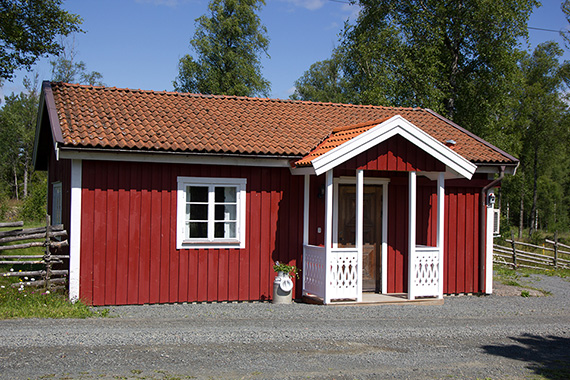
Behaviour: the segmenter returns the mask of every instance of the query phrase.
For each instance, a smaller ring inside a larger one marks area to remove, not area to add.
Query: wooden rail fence
[[[22,271],[8,271],[0,273],[0,276],[7,277],[13,277],[30,278],[28,280],[15,283],[11,286],[43,286],[49,289],[66,284],[68,273],[68,269],[54,269],[54,265],[63,263],[63,259],[68,259],[70,255],[64,255],[60,254],[61,248],[68,245],[67,236],[67,232],[63,229],[63,225],[58,225],[52,226],[48,217],[46,221],[46,227],[23,229],[22,228],[6,231],[0,231],[0,244],[4,244],[8,243],[8,245],[0,245],[0,266],[7,265],[19,265],[39,264],[43,265],[43,269]],[[5,251],[19,250],[32,247],[45,247],[44,255],[40,255],[10,254]],[[0,227],[23,227],[23,222],[14,222],[12,223],[0,223]],[[39,279],[34,281],[29,280],[36,277]]]
[[[506,238],[505,242],[510,244],[510,246],[505,246],[494,243],[494,263],[506,264],[515,268],[522,267],[538,269],[546,269],[550,267],[570,269],[570,246],[558,242],[556,233],[553,241],[546,238],[545,244],[541,246],[523,242],[516,242],[512,233],[510,240]]]

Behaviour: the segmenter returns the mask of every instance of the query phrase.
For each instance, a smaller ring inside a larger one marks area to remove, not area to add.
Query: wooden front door
[[[382,283],[381,278],[381,257],[382,235],[382,185],[365,185],[364,190],[363,213],[363,268],[362,273],[363,277],[362,290],[365,291],[380,292]],[[356,186],[353,184],[339,184],[338,212],[338,243],[339,247],[354,247],[356,240]]]

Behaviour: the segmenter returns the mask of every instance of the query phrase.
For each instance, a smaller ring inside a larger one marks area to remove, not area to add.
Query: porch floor
[[[444,299],[432,298],[418,298],[410,301],[407,297],[407,293],[382,294],[369,292],[363,292],[363,298],[362,302],[358,302],[349,299],[345,300],[334,300],[326,306],[348,306],[371,305],[378,305],[382,304],[386,305],[393,304],[403,304],[438,305],[444,305]],[[303,295],[303,302],[314,304],[323,304],[323,299],[313,295]]]

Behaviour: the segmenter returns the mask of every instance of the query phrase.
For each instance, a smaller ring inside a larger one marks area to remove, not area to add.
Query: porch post
[[[362,302],[362,295],[363,249],[363,217],[364,179],[363,170],[357,170],[356,175],[356,247],[358,252],[357,265],[357,302]]]
[[[443,299],[444,260],[444,232],[445,224],[444,226],[445,214],[445,172],[440,172],[438,176],[437,185],[437,206],[438,204],[437,213],[437,246],[439,251],[438,256],[438,298]]]
[[[414,262],[416,258],[415,249],[416,251],[416,172],[410,170],[409,175],[409,239],[408,266],[408,300],[415,300],[414,287]]]
[[[303,244],[304,246],[308,245],[309,241],[309,217],[310,185],[310,175],[306,174],[304,177],[304,204],[303,227]]]
[[[325,274],[325,283],[324,298],[323,302],[326,304],[330,303],[331,299],[331,293],[329,288],[331,281],[331,273],[329,263],[332,252],[332,242],[333,208],[333,169],[329,169],[326,173],[325,207],[325,255],[326,259],[325,261],[326,265]]]
[[[310,175],[306,174],[304,177],[304,189],[303,224],[303,262],[302,289],[303,295],[305,295],[306,283],[306,277],[305,273],[307,272],[305,254],[305,248],[309,242],[309,211],[310,179]]]

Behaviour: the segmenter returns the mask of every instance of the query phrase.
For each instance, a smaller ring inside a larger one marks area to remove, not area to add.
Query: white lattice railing
[[[358,250],[355,248],[333,248],[327,261],[330,272],[329,281],[327,291],[327,298],[332,299],[356,299],[358,296]]]
[[[308,245],[304,247],[303,270],[303,288],[304,294],[312,294],[328,302],[333,299],[354,299],[358,298],[358,274],[357,270],[358,252],[356,248],[333,248],[327,257],[324,247]]]
[[[303,267],[302,276],[303,274],[303,293],[305,294],[310,293],[324,299],[325,295],[325,278],[326,260],[325,247],[307,245],[304,246]]]
[[[442,288],[440,282],[440,265],[443,265],[441,251],[438,247],[416,246],[415,252],[410,259],[412,260],[412,277],[410,293],[410,298],[429,296],[441,296]]]

